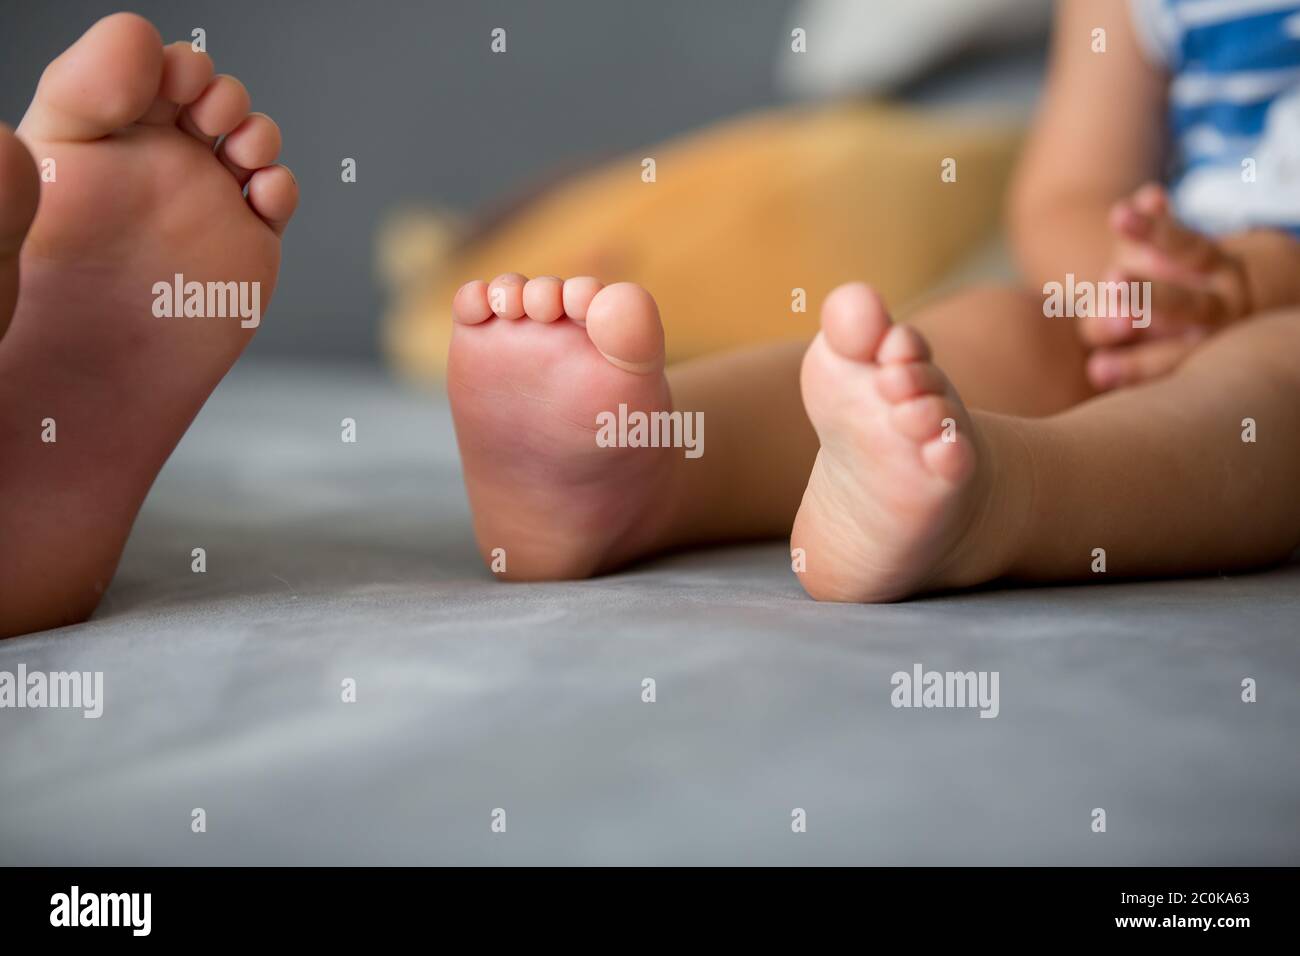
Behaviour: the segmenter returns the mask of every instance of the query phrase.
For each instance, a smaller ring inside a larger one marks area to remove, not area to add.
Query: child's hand
[[[1144,303],[1149,326],[1136,328],[1129,317],[1090,317],[1080,321],[1080,336],[1093,351],[1088,364],[1089,379],[1100,391],[1141,382],[1172,371],[1204,337],[1254,311],[1245,261],[1228,246],[1180,224],[1171,214],[1165,189],[1151,183],[1111,209],[1110,225],[1115,237],[1115,249],[1106,282],[1149,282],[1149,296]]]

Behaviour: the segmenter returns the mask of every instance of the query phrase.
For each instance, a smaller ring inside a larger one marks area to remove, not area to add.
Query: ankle
[[[1024,565],[1029,552],[1034,516],[1037,512],[1037,483],[1035,461],[1031,445],[1033,422],[1009,416],[976,413],[981,429],[984,446],[981,450],[988,464],[985,473],[985,512],[982,518],[978,546],[987,554],[986,581],[1014,577]]]

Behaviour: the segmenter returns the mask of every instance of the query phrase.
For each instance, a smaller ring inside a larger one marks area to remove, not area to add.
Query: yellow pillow
[[[442,216],[409,213],[388,224],[380,238],[380,266],[388,281],[391,306],[385,329],[386,350],[399,371],[420,380],[438,380],[443,374],[451,328],[450,301],[460,283],[512,271],[530,275],[594,275],[604,281],[640,282],[657,297],[665,324],[670,361],[750,343],[815,335],[818,303],[832,287],[850,279],[866,279],[899,308],[937,281],[995,228],[1020,131],[1012,127],[991,127],[879,104],[844,104],[820,109],[778,110],[742,117],[611,162],[549,188],[469,238]],[[654,182],[645,181],[646,158],[654,160]],[[801,289],[807,311],[796,311]]]

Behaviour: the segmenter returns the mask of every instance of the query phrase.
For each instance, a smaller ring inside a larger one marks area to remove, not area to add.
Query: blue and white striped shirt
[[[1189,225],[1215,234],[1257,226],[1284,228],[1300,236],[1300,0],[1130,0],[1134,28],[1146,54],[1170,73],[1169,126],[1172,144],[1168,182],[1176,212]]]

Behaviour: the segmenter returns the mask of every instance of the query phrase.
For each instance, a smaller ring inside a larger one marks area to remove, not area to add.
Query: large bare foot
[[[996,416],[972,418],[943,373],[932,363],[926,342],[912,327],[893,325],[877,295],[864,284],[849,284],[833,291],[823,306],[822,329],[805,356],[801,380],[805,407],[822,443],[793,530],[792,547],[802,549],[807,568],[799,577],[810,595],[822,601],[881,602],[902,599],[924,591],[982,583],[1002,574],[1004,549],[985,533],[1003,519],[993,481],[993,462],[1001,456],[1005,436],[996,426]]]
[[[607,414],[671,411],[672,403],[664,373],[664,339],[657,307],[647,291],[628,282],[603,287],[594,279],[526,278],[510,273],[490,283],[470,282],[457,292],[453,311],[456,322],[448,361],[448,388],[479,548],[486,561],[505,578],[531,580],[585,577],[609,569],[653,550],[666,518],[681,448],[602,446],[598,441],[598,415]]]
[[[297,203],[297,185],[286,168],[272,165],[280,150],[279,130],[267,116],[249,113],[249,95],[237,79],[213,75],[212,61],[183,42],[164,47],[155,27],[137,15],[117,14],[101,20],[48,67],[17,133],[42,169],[39,209],[21,248],[17,307],[0,347],[0,636],[81,621],[94,609],[116,566],[127,532],[157,472],[209,395],[251,338],[275,287],[281,234]],[[0,298],[8,287],[12,261],[0,269]],[[13,249],[0,237],[0,259]],[[4,182],[6,195],[25,186]],[[3,175],[15,164],[0,158]]]

